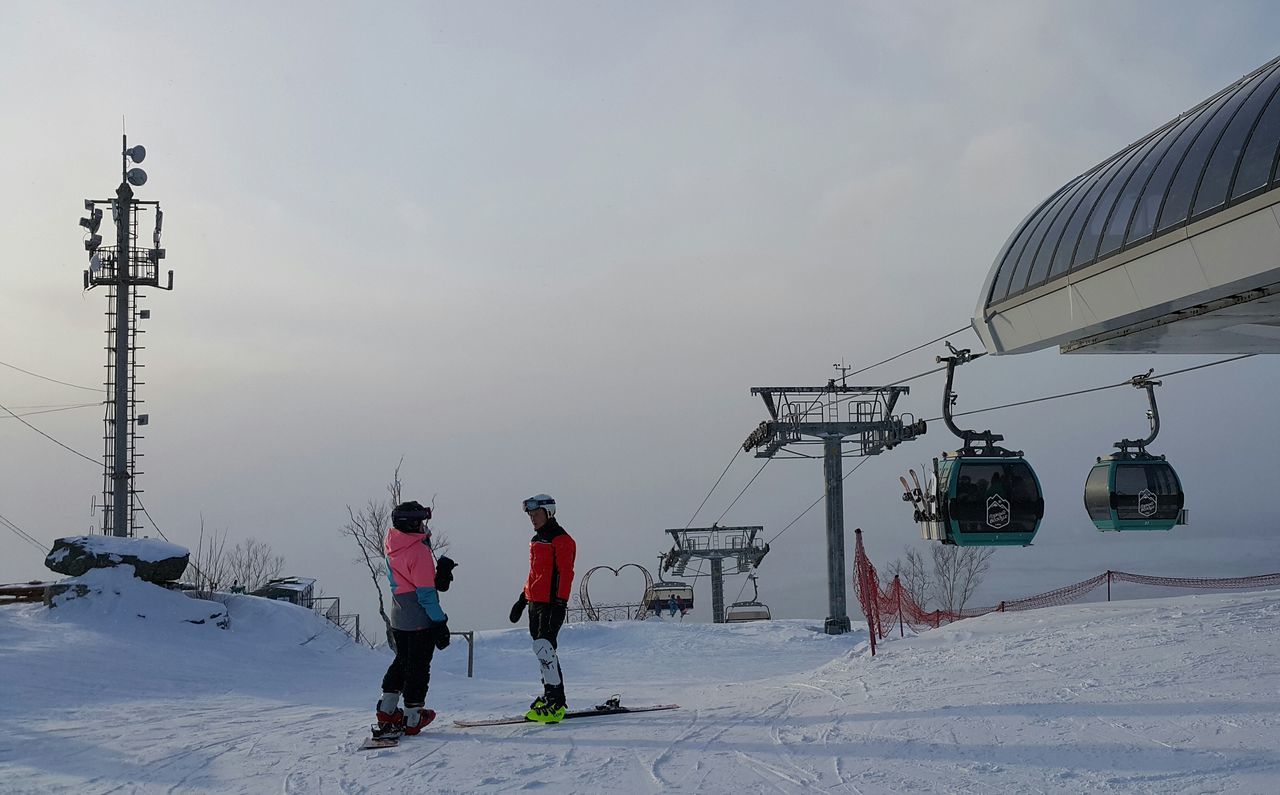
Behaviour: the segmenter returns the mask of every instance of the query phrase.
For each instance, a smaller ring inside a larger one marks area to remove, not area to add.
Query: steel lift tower
[[[810,387],[783,386],[751,388],[751,394],[762,397],[770,418],[756,428],[742,445],[744,450],[755,450],[755,458],[816,458],[795,448],[805,445],[822,444],[824,460],[829,611],[823,627],[827,634],[842,634],[850,630],[846,595],[842,465],[845,441],[851,442],[850,457],[863,457],[877,454],[925,433],[926,423],[908,415],[893,414],[898,397],[909,392],[907,386],[850,386],[844,383],[847,368],[834,365],[843,372],[840,385],[832,378],[826,386]]]
[[[745,573],[751,568],[757,567],[769,550],[769,545],[760,541],[757,536],[764,530],[762,526],[737,526],[729,527],[714,525],[709,528],[668,529],[664,531],[673,537],[673,546],[662,558],[662,572],[671,572],[676,576],[684,575],[689,564],[694,559],[708,559],[711,565],[713,623],[725,623],[723,585],[723,564],[726,559],[734,559],[738,573]]]
[[[133,535],[137,469],[136,426],[148,424],[148,415],[135,412],[140,402],[135,388],[139,385],[136,352],[140,350],[138,321],[150,318],[150,310],[139,308],[141,287],[173,289],[173,271],[168,271],[168,285],[159,284],[159,262],[166,256],[160,242],[163,215],[158,202],[135,200],[132,188],[144,185],[148,175],[140,168],[129,168],[129,163],[141,163],[147,154],[143,146],[128,147],[127,136],[122,136],[122,178],[114,199],[85,199],[84,206],[89,215],[79,221],[89,234],[84,244],[89,257],[89,267],[84,273],[84,290],[106,285],[108,301],[107,322],[108,352],[104,430],[103,534],[124,537]],[[138,245],[139,216],[148,211],[154,212],[153,246]],[[111,211],[116,233],[115,246],[102,246],[103,237],[97,233],[104,216],[104,207]]]

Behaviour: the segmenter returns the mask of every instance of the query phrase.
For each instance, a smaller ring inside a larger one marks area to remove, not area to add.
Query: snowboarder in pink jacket
[[[378,703],[376,735],[417,734],[435,717],[435,712],[424,708],[434,651],[450,644],[447,617],[440,605],[438,593],[447,590],[452,580],[453,561],[446,557],[435,560],[430,546],[431,534],[428,524],[432,509],[413,500],[396,506],[392,514],[392,527],[387,531],[384,544],[392,593],[390,619],[396,655],[382,680],[382,696]],[[398,705],[403,694],[404,710]]]

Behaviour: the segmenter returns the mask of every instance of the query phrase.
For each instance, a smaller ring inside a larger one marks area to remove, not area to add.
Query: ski
[[[909,473],[914,484],[913,496],[918,500],[923,501],[923,492],[921,488],[920,481],[916,474],[914,469],[909,469]]]
[[[913,494],[910,486],[909,486],[905,477],[899,475],[899,480],[904,491],[903,500],[906,501],[912,502],[913,506],[918,509],[920,506],[919,502]]]
[[[636,707],[624,707],[611,698],[610,702],[589,709],[565,712],[564,720],[592,717],[671,710],[681,708],[676,704],[651,705]],[[455,726],[464,728],[527,723],[540,723],[529,719],[523,715],[477,720],[458,720],[454,722]]]

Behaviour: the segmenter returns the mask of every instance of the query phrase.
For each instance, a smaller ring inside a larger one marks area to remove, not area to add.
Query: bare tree
[[[285,562],[283,557],[274,554],[270,544],[250,538],[227,549],[227,530],[206,532],[204,520],[201,514],[198,545],[190,560],[196,589],[206,594],[229,589],[252,591],[264,586],[267,581],[280,575]]]
[[[393,477],[387,488],[390,499],[388,505],[392,508],[401,503],[402,485],[399,474],[403,460],[403,456],[398,463],[393,473]],[[430,546],[434,554],[438,558],[449,548],[449,541],[447,535],[434,529],[430,531],[432,535]],[[435,495],[432,495],[431,506],[433,512],[435,505]]]
[[[930,598],[931,580],[922,554],[916,549],[908,545],[904,548],[906,557],[893,560],[882,576],[886,586],[890,584],[894,576],[898,577],[901,585],[920,608],[925,609]]]
[[[286,562],[283,557],[274,553],[269,543],[250,538],[236,544],[227,554],[227,574],[234,583],[242,587],[248,592],[252,592],[264,586],[269,581],[280,576]]]
[[[349,520],[341,530],[343,535],[351,538],[357,545],[360,555],[355,561],[365,565],[374,584],[378,598],[378,612],[384,623],[388,645],[394,648],[394,643],[389,616],[386,610],[383,586],[387,581],[387,566],[383,550],[384,529],[389,525],[390,512],[386,504],[371,499],[358,513],[347,505]]]
[[[226,550],[226,531],[211,531],[206,535],[203,515],[201,515],[198,545],[190,560],[191,568],[194,575],[193,579],[196,590],[207,596],[224,587],[228,572]]]
[[[990,560],[995,550],[990,547],[960,547],[953,545],[938,544],[932,547],[934,571],[933,593],[942,610],[953,613],[961,612],[970,598],[982,582],[990,566]]]

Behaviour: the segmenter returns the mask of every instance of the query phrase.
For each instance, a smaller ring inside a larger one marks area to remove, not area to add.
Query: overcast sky
[[[120,126],[148,150],[140,198],[161,201],[175,290],[147,295],[142,497],[170,540],[195,546],[200,520],[233,542],[254,536],[287,557],[287,573],[317,577],[326,592],[374,621],[372,587],[339,531],[349,506],[380,498],[399,458],[406,498],[432,500],[460,569],[445,602],[454,629],[499,627],[523,582],[530,529],[519,500],[546,490],[579,546],[579,568],[636,561],[655,569],[668,527],[682,527],[765,411],[750,386],[825,383],[840,359],[860,367],[967,324],[991,261],[1019,220],[1059,185],[1275,56],[1280,7],[1268,2],[1016,3],[204,3],[12,3],[0,33],[0,144],[9,154],[9,189],[0,194],[0,236],[6,243],[0,299],[0,361],[88,387],[103,381],[105,291],[82,292],[81,200],[111,196],[118,182]],[[1146,429],[1143,394],[1121,389],[974,417],[1026,452],[1044,483],[1048,513],[1033,548],[999,550],[979,602],[1022,597],[1112,568],[1151,574],[1238,575],[1280,571],[1273,494],[1276,479],[1275,360],[1259,357],[1170,379],[1158,392],[1164,425],[1157,444],[1183,475],[1193,525],[1164,534],[1100,535],[1086,519],[1079,492],[1094,457]],[[0,513],[44,543],[100,524],[101,470],[10,419],[0,419]],[[957,373],[961,410],[1120,381],[1151,366],[1166,372],[1214,357],[1063,356],[1054,351],[981,360]],[[956,443],[937,422],[926,437],[871,461],[846,481],[846,527],[864,527],[871,557],[883,567],[909,543],[925,549],[895,478]],[[694,523],[761,524],[770,538],[822,493],[821,461],[773,461],[725,516],[720,517],[761,463],[742,453]],[[760,571],[760,593],[780,617],[826,616],[824,516],[820,505],[778,538]],[[98,406],[27,417],[40,430],[95,459],[102,453],[102,410]],[[0,367],[0,402],[11,407],[65,405],[101,397]],[[35,548],[0,532],[0,583],[49,576]],[[901,407],[925,418],[939,414],[942,379],[915,380]],[[856,378],[884,383],[931,368],[939,345]],[[640,584],[596,577],[596,601],[620,600]],[[698,580],[699,618],[709,616],[710,585]]]

